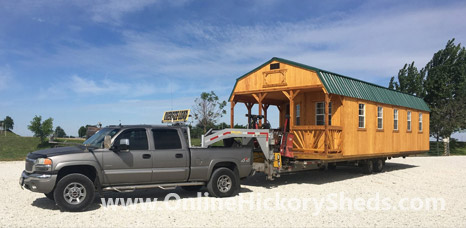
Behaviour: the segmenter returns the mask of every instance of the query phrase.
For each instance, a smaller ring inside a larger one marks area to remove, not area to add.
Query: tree
[[[3,130],[12,130],[14,125],[14,121],[13,120],[10,116],[6,116],[6,117],[3,121],[3,122],[5,129]]]
[[[193,109],[194,118],[198,121],[198,125],[202,128],[204,133],[205,133],[208,127],[210,128],[214,127],[216,122],[218,118],[223,116],[223,114],[226,114],[225,105],[226,107],[226,101],[220,101],[217,95],[212,91],[209,93],[205,92],[201,93],[200,98],[195,98],[195,105]]]
[[[78,131],[78,136],[82,138],[83,137],[86,135],[87,129],[86,127],[82,126],[81,126]]]
[[[35,116],[28,126],[28,129],[33,132],[35,137],[39,137],[42,143],[43,142],[44,142],[46,137],[47,137],[53,133],[53,120],[54,119],[50,118],[47,119],[42,122],[42,117],[40,116]]]
[[[55,137],[61,138],[66,137],[66,133],[65,133],[64,129],[63,129],[59,126],[57,126],[55,130],[55,134],[54,132]]]
[[[420,72],[426,77],[425,83],[426,95],[425,100],[429,105],[432,111],[431,116],[433,117],[430,122],[431,134],[438,142],[440,138],[450,138],[451,134],[462,129],[466,129],[466,51],[465,47],[461,47],[461,44],[455,45],[453,39],[448,41],[445,49],[439,50],[427,64],[425,68]]]
[[[446,139],[450,138],[451,134],[462,129],[466,129],[466,50],[461,44],[455,45],[453,39],[448,41],[445,48],[435,53],[433,57],[419,73],[413,62],[409,67],[407,64],[399,71],[398,78],[399,83],[395,82],[394,77],[392,77],[389,84],[389,88],[418,96],[424,99],[431,109],[430,120],[430,132],[431,136],[436,138],[438,148],[439,138]]]
[[[424,97],[425,93],[424,87],[423,82],[424,84],[424,78],[423,76],[414,65],[414,61],[409,65],[405,64],[403,68],[399,70],[398,77],[397,76],[398,83],[393,76],[389,83],[389,88],[392,89],[421,97]]]

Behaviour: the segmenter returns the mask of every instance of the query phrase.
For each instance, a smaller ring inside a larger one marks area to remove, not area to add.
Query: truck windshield
[[[88,139],[83,143],[84,145],[93,147],[102,148],[103,142],[106,135],[110,135],[112,138],[119,130],[120,129],[108,128],[104,128],[100,130]]]

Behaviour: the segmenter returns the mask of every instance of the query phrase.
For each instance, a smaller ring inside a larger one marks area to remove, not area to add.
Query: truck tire
[[[47,198],[53,201],[54,201],[54,191],[53,191],[49,193],[44,193],[44,194],[46,197]]]
[[[371,174],[373,171],[373,164],[372,160],[369,160],[365,161],[365,162],[362,167],[364,175],[365,174]]]
[[[328,163],[328,169],[331,170],[335,170],[337,167],[336,163]]]
[[[239,179],[237,175],[231,170],[227,168],[217,168],[213,173],[207,185],[207,189],[210,195],[221,198],[222,197],[229,197],[237,194],[239,190]]]
[[[80,174],[70,174],[65,176],[59,180],[54,191],[54,197],[55,201],[59,208],[65,211],[70,211],[74,212],[78,211],[82,211],[88,207],[94,200],[95,194],[95,187],[93,183],[87,176]]]
[[[198,185],[196,186],[182,186],[181,188],[186,191],[193,192],[197,192],[201,190],[203,186],[202,185]]]
[[[374,162],[374,172],[382,172],[384,165],[384,161],[381,159],[375,159]]]

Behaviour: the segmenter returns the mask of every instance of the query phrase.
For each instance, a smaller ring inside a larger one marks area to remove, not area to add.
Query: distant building
[[[95,133],[101,129],[101,124],[100,126],[92,125],[88,125],[87,128],[86,134],[86,138],[88,138],[95,134]]]

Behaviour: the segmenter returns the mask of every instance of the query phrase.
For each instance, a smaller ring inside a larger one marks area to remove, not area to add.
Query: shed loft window
[[[300,104],[297,104],[296,107],[296,119],[295,117],[296,121],[296,125],[300,125]]]
[[[408,111],[407,114],[407,130],[410,131],[411,131],[411,111]]]
[[[379,129],[383,129],[383,107],[378,106],[377,109],[377,128]]]
[[[396,109],[394,109],[394,130],[398,130],[398,110]]]
[[[358,123],[358,127],[361,128],[365,128],[365,104],[359,104]]]
[[[422,120],[423,122],[422,117],[422,113],[419,113],[419,131],[422,132],[423,131]]]
[[[324,102],[317,102],[316,105],[316,125],[325,125],[325,109]],[[328,120],[329,125],[331,125],[332,102],[329,102],[329,108]]]
[[[272,63],[274,64],[270,64],[270,70],[279,69],[280,69],[280,63]]]

